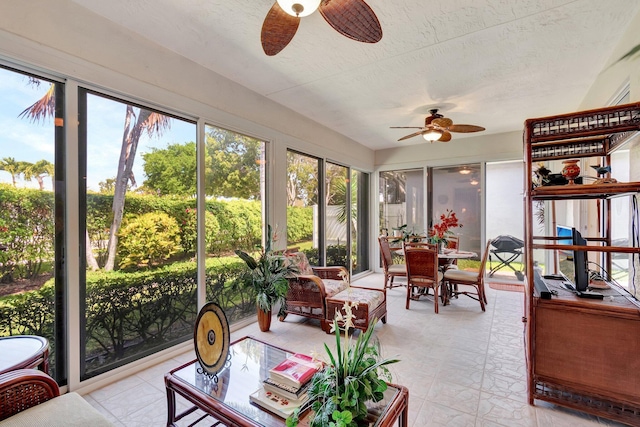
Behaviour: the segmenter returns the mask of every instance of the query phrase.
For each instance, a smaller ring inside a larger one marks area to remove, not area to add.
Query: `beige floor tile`
[[[380,340],[385,357],[402,359],[400,363],[390,366],[394,381],[410,388],[409,426],[545,427],[586,426],[602,424],[617,427],[621,425],[540,402],[533,406],[527,404],[522,316],[523,294],[486,288],[489,304],[486,312],[481,312],[478,302],[462,296],[447,306],[441,306],[439,315],[434,314],[432,301],[412,301],[410,310],[405,309],[406,288],[398,287],[387,291],[388,316],[386,325],[379,322],[376,328],[376,336]],[[118,426],[132,427],[165,425],[167,408],[163,377],[169,370],[195,359],[195,351],[189,350],[169,360],[91,393],[84,398]],[[317,321],[291,315],[280,323],[274,313],[270,332],[261,333],[255,323],[232,333],[232,341],[247,335],[293,351],[325,353],[322,345],[326,342],[333,351],[336,336],[323,333]],[[382,288],[383,276],[375,273],[359,281],[362,286]],[[179,427],[187,426],[204,414],[200,410],[177,423]],[[177,395],[177,407],[180,412],[191,406]],[[210,420],[197,425],[211,425]]]

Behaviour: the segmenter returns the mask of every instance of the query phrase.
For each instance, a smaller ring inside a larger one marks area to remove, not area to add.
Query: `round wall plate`
[[[229,325],[225,313],[216,303],[210,302],[204,305],[200,311],[197,318],[194,330],[194,342],[196,355],[199,362],[204,371],[210,374],[217,374],[225,365],[229,351],[230,339]]]

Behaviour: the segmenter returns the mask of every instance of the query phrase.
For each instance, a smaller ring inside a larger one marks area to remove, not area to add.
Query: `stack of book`
[[[294,410],[304,405],[308,400],[307,391],[310,385],[310,381],[314,374],[323,368],[322,363],[314,361],[310,356],[296,353],[269,370],[269,377],[264,380],[262,387],[250,395],[250,400],[257,405],[286,419]]]

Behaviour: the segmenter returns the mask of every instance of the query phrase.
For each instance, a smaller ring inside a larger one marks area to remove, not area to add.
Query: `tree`
[[[318,160],[310,157],[291,152],[287,152],[287,205],[292,206],[296,205],[296,201],[303,206],[310,206],[318,203]]]
[[[54,165],[50,162],[44,159],[34,163],[23,162],[23,166],[22,170],[25,180],[30,180],[35,178],[39,185],[40,190],[44,190],[44,176],[52,176],[52,189],[54,184],[53,180],[54,178]]]
[[[109,194],[113,194],[115,190],[115,178],[107,178],[103,181],[99,182],[98,187],[99,185],[99,191],[100,193]]]
[[[215,196],[232,197],[254,200],[260,200],[260,169],[261,165],[258,161],[261,157],[261,151],[262,142],[253,138],[220,128],[210,127],[206,139],[206,186],[205,191],[207,195]]]
[[[112,209],[113,213],[113,218],[111,226],[108,247],[108,253],[105,270],[113,270],[117,246],[117,234],[121,224],[124,210],[125,196],[129,181],[135,187],[135,179],[132,170],[140,138],[145,131],[150,137],[161,135],[163,131],[170,126],[170,117],[161,114],[127,105],[121,149],[114,189],[114,196]],[[55,116],[55,85],[51,84],[50,88],[42,98],[22,112],[18,117],[27,117],[34,122]],[[87,249],[87,261],[90,266],[97,266],[91,250]],[[40,83],[39,79],[30,78],[30,83],[36,85]],[[87,248],[91,248],[87,231],[86,239],[87,243]]]
[[[0,170],[6,171],[11,175],[13,186],[16,187],[16,178],[21,172],[21,164],[14,159],[16,158],[10,157],[4,157],[0,162]]]
[[[143,182],[148,191],[160,195],[166,195],[170,194],[179,195],[195,195],[197,191],[196,154],[196,142],[190,142],[185,144],[170,144],[164,149],[152,148],[151,152],[142,155],[144,162],[143,168],[147,179]]]
[[[121,150],[114,190],[114,196],[112,209],[113,215],[107,250],[107,259],[104,269],[109,271],[114,269],[118,235],[123,216],[125,203],[125,196],[129,181],[135,187],[135,178],[132,171],[140,137],[145,132],[151,137],[161,135],[164,130],[170,127],[170,117],[144,109],[138,109],[137,113],[133,106],[127,104]]]

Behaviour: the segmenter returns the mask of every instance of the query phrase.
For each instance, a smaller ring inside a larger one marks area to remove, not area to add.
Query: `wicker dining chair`
[[[409,309],[411,299],[418,299],[423,295],[427,295],[429,289],[433,289],[434,293],[433,297],[435,314],[439,313],[438,303],[439,291],[443,278],[443,274],[438,267],[438,255],[437,250],[426,247],[405,247],[405,260],[407,268],[407,286],[406,309]]]
[[[395,264],[391,252],[387,236],[382,235],[378,237],[383,267],[384,276],[385,280],[384,285],[385,288],[390,288],[394,287],[393,281],[395,277],[407,277],[406,266],[407,265],[399,263]],[[402,285],[394,285],[398,287]]]
[[[481,310],[485,312],[485,305],[488,303],[485,290],[484,281],[486,264],[491,243],[490,239],[487,243],[481,263],[478,271],[470,271],[455,269],[448,269],[444,274],[444,281],[446,285],[448,293],[448,297],[457,297],[457,295],[465,295],[480,302]],[[469,286],[475,289],[471,291],[467,290],[460,290],[460,286]]]

